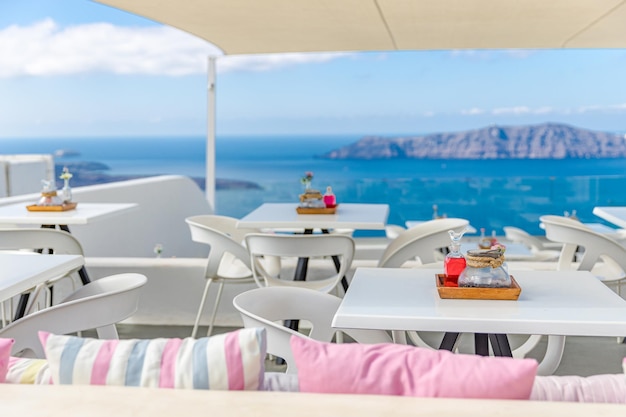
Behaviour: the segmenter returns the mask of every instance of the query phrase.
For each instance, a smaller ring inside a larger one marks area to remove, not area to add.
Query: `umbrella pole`
[[[215,188],[216,184],[215,171],[216,157],[215,153],[216,131],[216,111],[215,107],[216,103],[215,97],[216,81],[216,56],[209,56],[208,59],[207,110],[207,132],[206,155],[205,194],[206,198],[213,212],[215,212]]]

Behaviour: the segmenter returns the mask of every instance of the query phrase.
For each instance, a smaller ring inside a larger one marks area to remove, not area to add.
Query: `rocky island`
[[[588,130],[557,123],[521,126],[500,126],[494,125],[479,129],[460,132],[440,133],[417,136],[395,137],[367,136],[354,143],[318,156],[327,159],[360,159],[364,160],[383,159],[557,159],[580,158],[626,158],[626,139],[624,135]]]
[[[144,175],[122,175],[111,175],[106,172],[111,169],[105,164],[98,162],[70,162],[62,164],[55,164],[55,169],[58,189],[62,188],[63,184],[58,178],[63,168],[67,166],[72,175],[72,186],[76,187],[134,179],[147,177]],[[248,181],[229,179],[224,179],[216,178],[216,190],[237,189],[261,189],[261,186],[256,183]],[[205,178],[193,177],[191,178],[203,191],[205,188]],[[155,174],[150,176],[159,175]]]

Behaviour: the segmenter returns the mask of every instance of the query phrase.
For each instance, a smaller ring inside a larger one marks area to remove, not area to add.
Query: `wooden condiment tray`
[[[474,299],[497,300],[517,300],[521,292],[521,288],[512,275],[510,276],[511,280],[511,287],[505,288],[471,287],[448,287],[444,286],[445,274],[435,274],[437,287],[440,298],[445,299]]]
[[[336,212],[337,206],[333,207],[323,208],[325,207],[301,207],[297,206],[296,210],[298,214],[335,214]]]
[[[30,205],[26,206],[28,211],[39,212],[58,212],[71,210],[76,208],[78,202],[71,202],[69,203],[65,203],[61,205],[42,206],[36,205]]]

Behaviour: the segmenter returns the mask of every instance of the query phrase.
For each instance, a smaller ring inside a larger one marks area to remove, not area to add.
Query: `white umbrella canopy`
[[[626,2],[622,0],[94,0],[180,29],[204,39],[220,48],[226,54],[256,54],[298,52],[404,50],[531,48],[626,48]]]

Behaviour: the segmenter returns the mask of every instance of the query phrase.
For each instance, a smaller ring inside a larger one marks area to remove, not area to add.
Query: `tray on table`
[[[335,207],[299,207],[301,206],[296,207],[296,210],[298,214],[335,214],[337,209],[338,205],[333,206]]]
[[[26,206],[27,210],[30,211],[37,212],[35,211],[42,212],[58,212],[71,210],[76,208],[78,202],[71,202],[69,203],[65,203],[61,205],[40,206],[35,204]]]
[[[474,299],[497,300],[517,300],[521,292],[521,288],[512,275],[510,275],[511,281],[511,287],[500,288],[478,287],[448,287],[444,286],[445,274],[435,274],[437,288],[440,298],[445,299]]]

